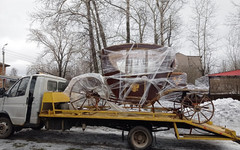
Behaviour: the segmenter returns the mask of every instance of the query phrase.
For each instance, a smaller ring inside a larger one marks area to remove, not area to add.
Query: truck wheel
[[[129,131],[128,138],[128,142],[132,149],[137,150],[141,150],[150,149],[153,141],[153,137],[151,132],[150,131],[150,130],[145,127],[141,126],[137,126],[133,128]]]
[[[0,120],[0,139],[3,139],[9,137],[13,132],[13,126],[9,118],[1,117]]]

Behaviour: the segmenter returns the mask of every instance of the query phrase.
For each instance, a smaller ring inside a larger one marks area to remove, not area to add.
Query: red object
[[[240,76],[240,70],[236,70],[232,71],[225,72],[213,74],[207,75],[211,77],[212,76]]]

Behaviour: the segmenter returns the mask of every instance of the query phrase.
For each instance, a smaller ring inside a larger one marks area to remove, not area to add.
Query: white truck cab
[[[29,127],[34,126],[32,127],[39,125],[40,121],[38,115],[40,111],[42,96],[43,98],[43,93],[49,91],[56,91],[60,92],[64,90],[67,85],[67,81],[66,79],[50,75],[42,74],[34,74],[36,75],[27,76],[20,79],[7,91],[2,95],[1,94],[0,103],[0,132],[4,132],[4,130],[7,130],[6,123],[7,122],[1,120],[4,120],[9,119],[9,123],[10,123],[14,126]]]

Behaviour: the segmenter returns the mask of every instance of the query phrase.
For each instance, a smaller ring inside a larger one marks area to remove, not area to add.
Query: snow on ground
[[[214,116],[211,121],[213,121],[214,124],[229,128],[235,130],[240,137],[240,101],[232,99],[233,98],[226,98],[224,99],[218,99],[213,101],[215,108]]]
[[[104,127],[87,127],[84,132],[79,128],[73,128],[69,131],[49,131],[45,130],[37,131],[29,129],[25,129],[21,131],[16,133],[8,139],[0,139],[0,150],[10,150],[14,149],[19,150],[84,150],[110,150],[114,149],[119,150],[125,150],[130,149],[126,140],[127,136],[127,132],[125,132],[124,141],[122,141],[122,132],[119,130],[112,129]],[[172,150],[176,149],[181,150],[204,150],[208,149],[225,150],[240,150],[240,145],[232,141],[219,141],[197,140],[177,140],[174,135],[174,131],[172,130],[161,132],[156,132],[156,139],[153,144],[153,150]],[[240,110],[240,101],[234,100],[230,98],[222,99],[214,100],[215,108],[215,114],[212,120],[214,124],[225,126],[236,131],[239,136],[240,134],[240,116],[239,118]]]

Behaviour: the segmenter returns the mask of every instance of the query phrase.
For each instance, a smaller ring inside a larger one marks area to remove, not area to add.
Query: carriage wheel
[[[192,94],[187,95],[182,101],[181,104],[181,110],[183,117],[187,119],[187,120],[191,120],[196,123],[200,124],[208,122],[213,117],[214,111],[214,107],[213,103],[211,99],[205,95],[201,95],[196,93]]]
[[[90,93],[85,91],[80,91],[82,92],[76,93],[71,91],[70,94],[71,101],[70,102],[71,106],[76,110],[89,109],[96,108],[98,111],[99,98],[98,98],[94,96]]]
[[[70,82],[71,85],[69,91],[70,103],[73,109],[78,110],[100,110],[107,109],[105,105],[107,104],[106,100],[109,96],[107,95],[109,95],[107,87],[105,86],[100,77],[95,74],[91,74],[89,75],[85,75],[74,79],[73,82]]]

